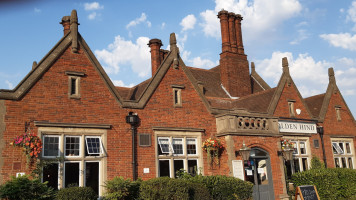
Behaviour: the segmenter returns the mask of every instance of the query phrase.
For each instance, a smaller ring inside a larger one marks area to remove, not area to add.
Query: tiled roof
[[[268,90],[267,90],[253,94],[234,100],[235,99],[223,98],[217,98],[209,97],[207,98],[212,107],[223,109],[244,109],[251,112],[255,112],[266,113],[276,89],[277,88],[273,88]]]
[[[199,82],[203,84],[205,93],[205,96],[209,97],[213,97],[228,98],[228,96],[221,86],[220,75],[218,67],[213,68],[209,70],[196,68],[191,67],[187,67],[191,72],[194,78]]]
[[[320,112],[323,102],[325,95],[325,93],[321,94],[313,96],[306,98],[305,97],[305,101],[307,105],[308,106],[310,111],[314,117],[318,117],[320,113]]]

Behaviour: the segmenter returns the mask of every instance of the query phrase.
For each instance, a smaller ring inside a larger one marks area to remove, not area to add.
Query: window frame
[[[63,153],[64,157],[81,157],[82,155],[82,150],[81,152],[82,146],[82,141],[81,136],[65,135],[64,136],[64,140]],[[67,142],[66,144],[66,138],[70,138],[68,137],[79,138],[79,154],[77,155],[72,156],[70,155],[66,155],[67,148],[66,146]]]
[[[355,164],[355,151],[353,147],[353,140],[349,138],[331,138],[331,147],[333,158],[334,167],[337,168],[350,168],[350,166],[353,168],[351,169],[356,169]],[[348,154],[347,149],[347,145],[345,144],[349,144],[350,151]],[[344,145],[343,146],[343,148],[340,147],[340,144]],[[337,166],[336,161],[338,161],[339,166]],[[351,166],[350,164],[350,157],[351,158]],[[334,153],[334,148],[336,151],[336,153]],[[343,162],[343,158],[345,162],[344,164]]]
[[[101,155],[103,152],[103,148],[102,141],[100,136],[85,136],[84,141],[85,139],[85,145],[87,149],[86,153],[87,152],[89,156],[93,155],[97,155],[97,154]],[[89,138],[97,138],[99,139],[99,143],[100,147],[99,146],[100,152],[98,153],[89,153],[88,143],[87,140]]]
[[[41,155],[44,159],[45,158],[55,158],[59,157],[61,153],[60,149],[61,145],[61,141],[60,137],[62,136],[59,135],[43,135],[42,140],[43,141],[45,141],[45,137],[57,137],[58,139],[58,152],[57,156],[46,156],[44,155],[45,153],[44,147],[42,152]],[[44,146],[46,144],[43,144],[43,148]]]
[[[156,151],[156,176],[160,178],[160,170],[159,160],[170,160],[170,167],[169,171],[171,179],[174,178],[174,160],[183,160],[183,164],[184,170],[188,171],[188,160],[196,160],[197,168],[197,173],[203,174],[203,162],[201,146],[201,139],[201,132],[184,132],[178,131],[168,132],[162,131],[163,135],[160,131],[155,131],[155,139],[156,143],[155,147]],[[170,147],[172,150],[169,154],[163,154],[159,155],[159,150],[160,146],[158,142],[160,138],[169,138],[170,144],[171,146],[173,139],[182,139],[183,150],[183,154],[177,154],[173,153],[173,145]],[[194,139],[195,145],[196,154],[188,154],[187,147],[187,139]]]
[[[293,152],[293,160],[290,161],[291,169],[291,174],[297,173],[296,172],[296,167],[300,172],[303,171],[309,170],[311,166],[311,155],[310,138],[308,137],[283,137],[283,139],[287,139],[294,143],[295,147],[293,148],[297,149],[297,153]],[[301,149],[301,143],[304,143],[305,154],[302,154]],[[306,159],[307,169],[304,169],[304,159]],[[299,164],[297,165],[299,166],[295,166],[295,163]]]
[[[106,151],[107,143],[107,128],[84,128],[80,127],[76,128],[61,127],[63,128],[55,127],[38,127],[38,136],[42,138],[45,137],[59,137],[59,149],[60,155],[56,157],[45,157],[41,155],[42,159],[47,160],[52,160],[57,158],[59,163],[58,176],[58,189],[65,187],[65,163],[70,162],[80,162],[80,172],[79,179],[80,187],[83,187],[85,183],[85,174],[81,172],[85,170],[85,162],[99,162],[99,196],[103,195],[105,191],[104,184],[107,179],[107,173],[102,169],[105,169],[107,165],[107,155]],[[85,155],[85,138],[86,136],[91,137],[100,137],[101,142],[102,152],[99,156],[95,156]],[[65,147],[65,136],[75,136],[80,137],[80,156],[66,156],[64,151]]]

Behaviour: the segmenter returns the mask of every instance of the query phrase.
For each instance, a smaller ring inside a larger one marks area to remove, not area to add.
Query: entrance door
[[[253,200],[273,200],[274,198],[273,186],[272,177],[271,167],[269,154],[265,151],[261,149],[257,148],[252,148],[251,151],[249,160],[244,162],[245,170],[245,174],[246,180],[251,182],[254,184],[253,189]]]

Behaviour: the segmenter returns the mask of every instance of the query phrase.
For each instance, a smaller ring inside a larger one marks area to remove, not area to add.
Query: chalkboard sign
[[[319,195],[318,195],[316,187],[313,185],[305,185],[303,186],[298,186],[296,190],[296,192],[295,199],[298,200],[298,199],[305,200],[320,200]]]

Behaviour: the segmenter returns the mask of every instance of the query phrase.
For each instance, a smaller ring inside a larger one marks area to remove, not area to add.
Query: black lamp
[[[140,120],[137,114],[132,112],[128,112],[130,113],[126,116],[126,123],[127,123],[131,125],[132,135],[132,163],[133,179],[135,182],[136,178],[136,167],[135,150],[135,136],[136,128],[139,124]]]

